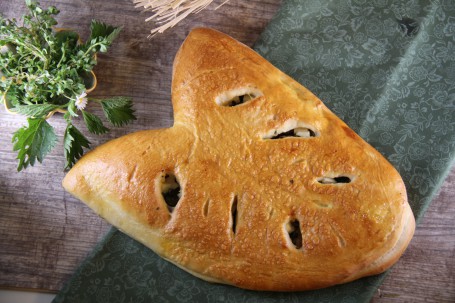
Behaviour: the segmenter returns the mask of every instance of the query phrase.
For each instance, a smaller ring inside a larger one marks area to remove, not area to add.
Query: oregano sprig
[[[18,171],[34,165],[37,161],[41,163],[45,157],[56,145],[57,139],[54,129],[46,120],[57,112],[63,113],[67,124],[64,136],[64,153],[66,161],[65,168],[71,168],[90,146],[89,140],[73,124],[71,120],[82,117],[89,132],[98,135],[108,132],[109,128],[104,125],[101,118],[86,109],[87,101],[99,105],[102,109],[106,120],[114,126],[123,126],[135,119],[132,100],[126,97],[115,97],[101,100],[88,98],[86,83],[91,77],[91,72],[96,63],[96,53],[106,52],[122,29],[93,20],[90,26],[90,35],[84,43],[76,32],[68,30],[59,31],[54,28],[58,24],[55,17],[60,12],[54,5],[44,10],[37,1],[25,0],[29,13],[23,16],[23,24],[19,25],[16,19],[7,20],[0,15],[0,91],[6,106],[10,111],[27,117],[27,124],[15,132],[12,139],[13,150],[18,152]]]

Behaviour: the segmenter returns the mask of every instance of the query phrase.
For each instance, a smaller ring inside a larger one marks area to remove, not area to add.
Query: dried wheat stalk
[[[214,0],[133,0],[137,7],[144,7],[145,11],[150,11],[154,14],[144,21],[154,21],[157,26],[151,30],[151,36],[152,36],[158,33],[162,33],[167,29],[171,28],[188,16],[193,13],[197,13],[206,8]],[[225,0],[219,7],[230,0]]]

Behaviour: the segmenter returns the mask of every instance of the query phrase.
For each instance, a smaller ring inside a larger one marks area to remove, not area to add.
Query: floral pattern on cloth
[[[455,2],[449,0],[419,1],[415,0],[403,1],[382,0],[366,1],[361,0],[315,1],[285,1],[281,9],[256,44],[256,50],[276,66],[312,91],[337,115],[369,143],[378,150],[397,168],[406,184],[410,203],[416,217],[420,218],[447,174],[453,162],[455,147]]]
[[[408,192],[408,198],[417,219],[421,218],[454,162],[455,144],[455,2],[451,0],[418,1],[414,0],[397,1],[387,0],[286,0],[257,43],[254,48],[273,64],[311,90],[337,115],[389,160],[403,176]],[[229,286],[208,283],[196,278],[161,258],[145,247],[113,228],[87,259],[57,296],[53,302],[215,302],[343,302],[369,302],[386,274],[364,278],[347,284],[314,291],[287,293],[257,292],[244,290]]]
[[[71,279],[54,299],[54,303],[63,302],[136,303],[161,302],[165,303],[182,302],[236,303],[240,302],[255,303],[301,303],[304,297],[313,303],[316,297],[319,302],[331,302],[332,295],[322,291],[313,291],[297,293],[275,292],[261,292],[245,290],[230,286],[205,282],[193,276],[160,257],[146,247],[114,228],[113,228],[96,248]],[[349,292],[347,296],[343,287],[331,287],[331,291],[342,296],[344,300],[335,302],[365,302],[376,289],[375,277],[361,280],[349,284]],[[368,296],[364,291],[368,289]],[[364,298],[359,301],[359,296]]]

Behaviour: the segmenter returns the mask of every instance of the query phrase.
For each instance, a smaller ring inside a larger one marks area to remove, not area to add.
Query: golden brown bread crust
[[[211,29],[196,29],[191,32],[177,54],[174,64],[172,91],[175,124],[168,129],[137,132],[104,144],[82,158],[66,176],[62,184],[71,193],[86,203],[108,221],[180,267],[204,279],[250,289],[284,291],[315,289],[346,282],[365,276],[380,273],[396,262],[407,246],[414,232],[414,218],[407,201],[405,186],[396,170],[374,149],[357,135],[308,90],[275,68],[252,50],[227,36]],[[174,172],[182,189],[182,195],[175,209],[170,212],[161,194],[161,178],[165,172]],[[224,100],[247,91],[257,97],[243,104],[231,107],[222,105]],[[284,132],[294,128],[305,131],[311,136],[271,139],[276,132]],[[301,246],[292,241],[290,221],[295,221],[301,233]],[[233,199],[237,199],[235,216],[231,210]],[[335,179],[342,176],[350,179]]]

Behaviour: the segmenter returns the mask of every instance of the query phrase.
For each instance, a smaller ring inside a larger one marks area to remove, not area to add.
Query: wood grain
[[[12,133],[25,122],[22,117],[7,114],[0,108],[0,288],[20,288],[54,292],[58,291],[93,247],[103,236],[110,226],[79,201],[65,193],[61,186],[64,163],[61,140],[65,124],[60,117],[53,117],[50,121],[59,135],[60,143],[42,165],[38,165],[16,174],[16,162],[11,143]],[[89,136],[92,146],[96,146],[111,139],[137,130],[172,126],[172,109],[170,97],[172,62],[178,48],[191,28],[205,26],[220,30],[251,46],[280,6],[282,0],[232,0],[218,9],[214,10],[223,0],[217,0],[206,10],[185,20],[179,26],[151,39],[147,39],[151,25],[143,22],[147,15],[134,7],[130,0],[50,0],[40,1],[43,6],[56,5],[62,12],[58,18],[61,27],[75,28],[83,37],[88,37],[88,26],[92,18],[125,27],[110,52],[99,56],[99,63],[95,70],[100,83],[92,96],[104,97],[118,95],[127,95],[133,97],[138,120],[126,128],[119,129],[113,128],[111,133],[101,136]],[[433,202],[421,223],[409,248],[401,260],[393,268],[372,302],[455,302],[455,227],[453,223],[455,218],[455,169],[453,169],[439,195]],[[26,11],[22,0],[0,1],[0,10],[6,18],[19,17]],[[100,112],[100,108],[90,107],[96,112]],[[84,126],[79,122],[78,125],[86,133]]]

